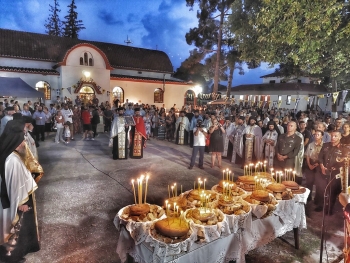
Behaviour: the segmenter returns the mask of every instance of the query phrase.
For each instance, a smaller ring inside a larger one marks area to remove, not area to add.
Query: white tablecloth
[[[117,252],[122,262],[125,262],[129,253],[136,262],[145,263],[159,263],[163,262],[180,263],[194,263],[198,262],[217,263],[229,262],[231,260],[236,260],[237,263],[245,263],[245,254],[258,247],[266,244],[292,230],[298,227],[299,229],[306,228],[306,221],[304,205],[310,192],[307,188],[305,194],[297,195],[294,199],[285,201],[280,201],[275,212],[268,217],[263,219],[257,219],[250,214],[245,223],[245,228],[240,229],[235,233],[233,233],[228,236],[222,236],[218,239],[209,243],[195,243],[191,246],[189,251],[174,255],[163,255],[161,258],[156,256],[153,248],[150,243],[146,242],[136,245],[128,232],[125,228],[121,228],[117,248]]]

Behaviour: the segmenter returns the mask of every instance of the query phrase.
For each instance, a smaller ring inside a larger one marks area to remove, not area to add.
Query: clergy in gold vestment
[[[133,116],[135,124],[135,125],[131,127],[130,136],[130,142],[131,140],[130,147],[130,157],[133,158],[138,159],[143,158],[143,150],[145,146],[145,140],[147,140],[147,138],[144,121],[142,116],[140,115],[140,111],[139,107],[134,109],[135,116]]]
[[[8,123],[8,129],[0,136],[0,168],[1,180],[0,225],[0,262],[21,262],[27,253],[38,251],[40,248],[36,222],[35,205],[35,201],[32,197],[33,192],[37,189],[37,185],[32,176],[31,171],[29,171],[24,162],[26,155],[26,145],[24,139],[24,122],[16,120]]]

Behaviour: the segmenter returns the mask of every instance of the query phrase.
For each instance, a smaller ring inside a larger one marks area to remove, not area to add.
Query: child
[[[70,142],[70,138],[71,134],[70,129],[69,127],[71,123],[68,121],[67,121],[64,126],[64,131],[65,141],[66,139],[65,143],[68,144]]]

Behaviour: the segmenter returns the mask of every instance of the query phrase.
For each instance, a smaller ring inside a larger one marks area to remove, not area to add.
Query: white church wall
[[[190,87],[186,85],[170,84],[165,84],[165,90],[163,99],[163,103],[154,103],[154,91],[158,88],[163,89],[163,83],[136,82],[119,80],[111,80],[110,84],[110,88],[111,92],[115,87],[121,87],[124,91],[124,101],[128,100],[129,102],[136,103],[141,103],[159,106],[160,108],[164,103],[168,109],[175,104],[183,106],[184,101],[184,97],[186,92]],[[113,100],[113,94],[111,94],[111,100]]]
[[[1,66],[14,67],[30,68],[47,69],[52,69],[52,67],[56,64],[55,62],[51,62],[34,60],[25,59],[7,58],[1,57]]]
[[[118,69],[113,69],[111,72],[111,74],[116,74],[132,76],[140,77],[159,78],[164,78],[164,73],[165,75],[165,77],[168,78],[172,75],[168,73],[151,72],[149,71],[136,70]],[[139,73],[140,72],[142,73]]]

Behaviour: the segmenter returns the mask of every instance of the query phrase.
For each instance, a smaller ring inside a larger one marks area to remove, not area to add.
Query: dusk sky
[[[186,0],[76,0],[78,19],[83,20],[83,24],[87,28],[79,33],[79,39],[83,39],[103,42],[107,42],[125,45],[124,41],[129,37],[132,42],[132,46],[161,50],[167,53],[171,60],[175,71],[180,66],[181,62],[189,56],[189,51],[195,47],[186,44],[185,35],[191,27],[197,26],[196,11],[190,11],[190,8],[186,6]],[[45,33],[45,29],[44,25],[49,13],[49,4],[53,5],[53,0],[0,0],[0,28],[39,33]],[[240,76],[236,70],[233,82],[233,86],[244,84],[262,83],[260,76],[273,72],[275,68],[269,68],[267,64],[263,64],[260,68],[249,70],[245,67],[245,75]],[[60,16],[62,21],[72,0],[58,0],[61,9]]]

